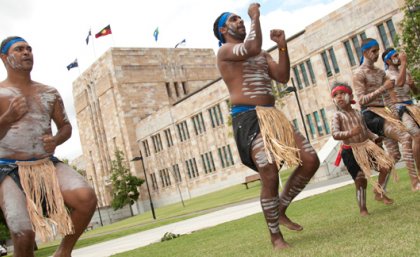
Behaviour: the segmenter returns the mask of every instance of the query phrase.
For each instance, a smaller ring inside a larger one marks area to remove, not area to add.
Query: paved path
[[[227,222],[239,219],[257,213],[261,213],[261,207],[258,199],[252,202],[244,203],[229,207],[200,216],[148,230],[105,242],[74,250],[72,256],[77,257],[96,257],[109,256],[113,254],[124,252],[148,245],[152,243],[159,242],[163,235],[167,232],[171,232],[175,234],[187,234],[202,229],[215,226]],[[353,183],[350,176],[341,177],[313,184],[309,184],[305,190],[296,197],[295,201],[311,196],[319,194]]]

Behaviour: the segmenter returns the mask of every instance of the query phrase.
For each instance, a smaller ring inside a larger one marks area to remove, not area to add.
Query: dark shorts
[[[354,157],[352,150],[353,149],[342,149],[341,156],[342,154],[342,159],[348,171],[354,180],[355,180],[356,177],[358,172],[362,170],[361,169]]]
[[[257,168],[252,159],[251,152],[252,142],[260,132],[260,128],[258,122],[258,118],[255,110],[249,110],[251,111],[242,112],[236,115],[232,119],[233,131],[238,150],[242,163],[246,166],[258,172]]]
[[[369,130],[376,134],[380,136],[384,136],[384,125],[385,121],[382,117],[371,111],[364,109],[366,110],[362,110],[362,112],[363,118]]]

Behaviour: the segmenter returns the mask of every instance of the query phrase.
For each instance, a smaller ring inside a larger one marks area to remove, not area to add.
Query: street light
[[[299,99],[296,88],[294,82],[293,78],[291,78],[292,84],[292,86],[290,86],[284,89],[283,92],[288,92],[286,93],[294,92],[295,96],[298,106],[300,114],[304,128],[307,140],[310,142],[310,139],[308,134],[306,125],[303,114]]]
[[[141,160],[142,165],[145,179],[145,181],[148,193],[150,203],[153,219],[157,220],[156,219],[156,217],[152,200],[148,183],[147,175],[146,175],[144,163],[144,159],[143,159],[141,151],[140,152],[140,156],[135,157],[130,161],[137,161]]]
[[[103,226],[103,223],[100,211],[99,202],[98,200],[97,203],[97,209],[100,221],[101,226]],[[92,176],[89,176],[89,180],[91,181],[92,186],[95,192],[95,188]],[[99,194],[99,191],[98,192]],[[95,193],[96,195],[96,192]]]

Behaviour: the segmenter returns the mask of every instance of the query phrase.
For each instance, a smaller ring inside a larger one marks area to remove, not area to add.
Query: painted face
[[[374,46],[370,48],[364,52],[365,54],[365,58],[369,59],[370,61],[375,62],[378,60],[379,54],[379,48],[378,46]]]
[[[346,92],[339,90],[338,90],[334,92],[332,98],[333,96],[333,101],[337,107],[341,108],[341,109],[349,105],[351,100],[351,96]]]
[[[395,53],[395,54],[391,56],[391,60],[392,64],[396,65],[394,66],[399,66],[401,63],[401,61],[400,61],[398,53]]]
[[[237,14],[232,14],[228,19],[226,23],[227,29],[228,29],[228,33],[234,38],[242,41],[245,39],[246,35],[246,30],[243,21],[240,16],[236,15]]]
[[[8,52],[6,59],[7,62],[10,67],[16,70],[22,70],[31,71],[33,66],[33,60],[32,47],[26,42],[17,42],[11,46]]]

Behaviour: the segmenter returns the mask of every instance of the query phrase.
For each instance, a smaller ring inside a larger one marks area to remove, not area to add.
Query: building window
[[[396,38],[397,36],[395,28],[393,23],[392,20],[387,20],[389,21],[386,21],[387,26],[389,33],[390,33],[393,44],[393,46],[395,42],[396,44]]]
[[[233,157],[231,151],[230,145],[228,145],[220,148],[218,148],[218,152],[222,167],[223,168],[231,166],[234,164],[233,159]]]
[[[188,175],[190,179],[198,177],[199,175],[195,158],[193,158],[185,161],[188,173]]]
[[[331,48],[327,51],[329,51],[330,58],[332,62],[334,68],[334,72],[337,73],[339,73],[340,72],[337,61],[335,55],[333,48]]]
[[[170,87],[170,83],[168,82],[165,83],[165,84],[168,97],[171,98],[172,96],[172,92]]]
[[[363,40],[367,39],[366,33],[364,32],[362,32],[359,34],[361,39]]]
[[[315,136],[315,128],[312,120],[312,116],[309,114],[306,115],[306,116],[308,124],[310,128],[312,140]]]
[[[174,87],[177,99],[180,95],[179,93],[178,82],[174,82]]]
[[[306,61],[307,68],[308,68],[311,79],[312,84],[315,84],[316,82],[315,74],[314,74],[312,66],[310,59]]]
[[[178,164],[175,164],[173,165],[172,166],[173,177],[175,178],[176,183],[182,182],[181,174],[180,173]]]
[[[333,75],[331,69],[328,59],[327,54],[325,51],[321,53],[321,55],[324,65],[327,75],[327,77],[329,77]]]
[[[309,81],[306,70],[304,63],[302,63],[299,65],[303,76],[304,82],[306,87],[309,86]]]
[[[201,154],[201,156],[203,168],[206,174],[210,173],[214,171],[215,171],[215,166],[212,154],[212,152],[206,152],[208,153]]]
[[[198,135],[204,133],[206,130],[202,113],[200,111],[200,113],[192,117],[192,121],[194,126],[195,134]]]
[[[178,134],[181,142],[182,142],[190,138],[189,132],[188,131],[187,122],[185,121],[182,122],[176,125],[178,130]]]
[[[298,123],[297,119],[293,119],[293,125],[296,130],[299,130],[298,125]]]
[[[390,48],[389,47],[390,45],[388,39],[385,29],[384,25],[382,24],[381,24],[377,26],[382,42],[384,49]]]
[[[186,82],[184,81],[182,82],[181,83],[184,95],[186,95],[188,93],[187,86]]]
[[[323,134],[323,130],[321,121],[319,116],[318,111],[316,111],[313,113],[315,120],[315,121],[317,128],[318,133],[321,137]]]
[[[323,107],[320,111],[326,133],[326,134],[330,134],[330,131],[328,119],[327,119],[325,110]]]
[[[172,138],[171,131],[168,127],[168,129],[164,130],[165,136],[167,143],[168,148],[172,146],[173,146],[173,142]]]
[[[297,66],[295,66],[294,68],[293,66],[293,70],[297,83],[298,83],[298,87],[299,89],[303,89],[302,81],[301,80]]]
[[[157,134],[151,137],[152,139],[155,152],[155,153],[159,152],[164,149],[163,148],[161,140],[160,134]]]
[[[358,55],[358,60],[360,60],[362,56],[362,53],[359,41],[360,40],[356,37],[358,36],[355,36],[351,38],[353,45],[356,51],[357,57]]]
[[[142,142],[143,144],[144,152],[146,157],[150,156],[150,151],[147,139]]]
[[[153,191],[154,190],[158,190],[158,186],[155,173],[151,173],[150,176],[152,184]]]
[[[213,107],[209,109],[208,109],[212,124],[213,129],[214,128],[223,124],[223,122],[224,124],[223,117],[219,103]]]
[[[344,44],[348,58],[351,66],[357,65],[356,64],[356,63],[353,53],[350,42],[348,40],[344,42]]]
[[[159,170],[159,175],[161,180],[162,188],[166,187],[171,185],[171,183],[168,169],[166,168],[162,170]]]

